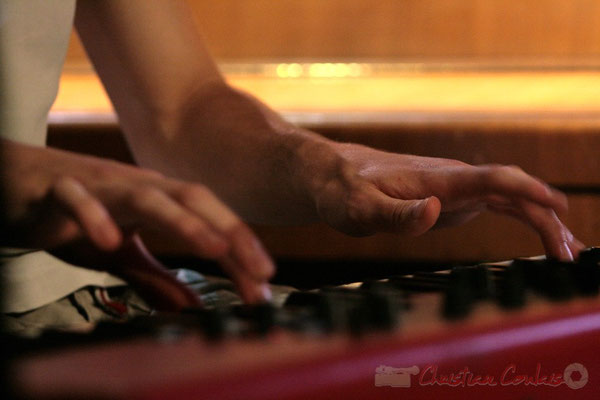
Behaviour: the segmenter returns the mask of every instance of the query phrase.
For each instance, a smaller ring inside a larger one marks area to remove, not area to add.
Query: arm
[[[159,170],[165,174],[204,183],[246,219],[257,222],[282,223],[315,219],[316,215],[301,188],[293,187],[291,160],[303,144],[324,139],[285,123],[273,112],[252,97],[234,90],[225,83],[204,46],[192,19],[191,13],[183,1],[116,1],[103,2],[79,1],[75,25],[117,111],[121,125],[137,162],[143,166]]]
[[[2,140],[0,144],[3,166],[2,187],[6,221],[2,235],[2,245],[46,249],[63,259],[84,267],[108,270],[135,285],[142,292],[151,295],[165,293],[168,308],[181,308],[194,305],[194,297],[161,268],[159,263],[148,254],[136,234],[138,229],[149,230],[176,239],[186,246],[190,253],[202,257],[216,259],[237,284],[243,298],[249,302],[259,301],[268,296],[266,282],[274,272],[272,262],[246,225],[205,187],[165,177],[159,173],[115,162],[54,149],[33,146]]]
[[[76,24],[85,46],[114,104],[137,163],[170,175],[205,184],[247,220],[269,223],[292,223],[323,219],[334,227],[351,234],[369,234],[379,230],[419,234],[433,227],[465,222],[481,211],[489,209],[517,217],[537,230],[549,255],[566,259],[571,258],[582,246],[556,216],[556,212],[566,210],[566,197],[515,167],[489,166],[475,167],[457,161],[425,158],[387,153],[356,145],[336,143],[286,123],[256,99],[229,87],[218,73],[194,26],[190,12],[183,2],[138,1],[120,0],[97,2],[79,0]]]

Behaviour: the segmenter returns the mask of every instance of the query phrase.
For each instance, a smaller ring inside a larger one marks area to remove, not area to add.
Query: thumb
[[[423,199],[413,200],[404,200],[391,198],[387,196],[385,208],[391,231],[401,233],[417,236],[426,232],[434,226],[439,217],[441,210],[441,203],[439,199],[434,196]]]

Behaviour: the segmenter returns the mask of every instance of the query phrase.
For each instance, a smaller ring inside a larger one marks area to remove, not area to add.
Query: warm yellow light
[[[370,73],[368,66],[357,63],[306,63],[302,64],[298,63],[282,63],[278,64],[271,64],[270,71],[280,78],[299,78],[303,77],[318,78],[338,78],[359,77],[364,75]]]
[[[362,67],[360,64],[356,63],[351,63],[349,64],[348,65],[348,75],[351,77],[358,77],[362,75]]]
[[[303,68],[300,64],[296,63],[292,63],[287,66],[287,73],[290,78],[297,78],[302,76],[303,74]]]
[[[279,78],[287,78],[288,76],[288,68],[287,64],[279,64],[276,69],[276,73]]]

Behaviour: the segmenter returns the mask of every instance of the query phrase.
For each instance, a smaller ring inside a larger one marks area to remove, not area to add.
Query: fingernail
[[[268,284],[265,284],[261,285],[261,293],[262,299],[266,302],[267,302],[271,301],[272,297],[272,292]]]
[[[248,300],[249,303],[253,304],[269,302],[272,298],[272,293],[270,287],[266,284],[259,284],[254,287],[251,292],[251,296]]]

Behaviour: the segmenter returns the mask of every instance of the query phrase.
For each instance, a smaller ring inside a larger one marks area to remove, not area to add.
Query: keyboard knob
[[[253,322],[252,324],[254,332],[261,336],[265,335],[277,326],[277,309],[272,304],[268,303],[264,303],[251,306],[250,311],[250,315]]]
[[[499,280],[497,286],[497,296],[500,306],[507,309],[514,309],[522,307],[525,305],[526,297],[526,286],[524,270],[523,266],[519,262],[514,262],[507,266],[499,277]]]
[[[204,335],[210,340],[219,340],[225,338],[229,332],[229,327],[232,322],[233,316],[230,311],[223,308],[215,308],[213,309],[207,309],[195,310],[192,314],[196,317]],[[191,314],[191,311],[187,312]]]
[[[405,301],[402,291],[385,289],[381,288],[377,289],[373,289],[364,293],[365,301],[367,306],[370,323],[375,330],[391,330],[397,327],[399,324],[402,311],[405,306]]]
[[[459,319],[467,316],[471,309],[474,300],[471,288],[470,273],[466,268],[458,267],[451,271],[445,295],[443,313],[444,317],[448,319]]]
[[[600,247],[591,247],[583,250],[579,253],[579,261],[582,262],[589,263],[593,263],[597,265],[600,263]]]
[[[491,298],[493,298],[495,294],[495,289],[491,271],[483,265],[464,267],[468,275],[470,288],[475,299],[480,300]]]
[[[346,330],[349,325],[349,312],[348,301],[344,299],[344,295],[336,292],[325,292],[320,294],[318,304],[316,310],[317,316],[325,330],[329,332],[341,332]]]
[[[595,261],[581,257],[579,261],[570,266],[569,271],[579,294],[583,296],[595,296],[599,294],[600,278],[600,268]]]
[[[569,271],[574,267],[574,263],[569,263],[553,260],[548,260],[543,271],[543,294],[551,300],[556,301],[562,301],[567,300],[573,297],[575,292],[574,285],[571,273]]]
[[[546,285],[545,276],[546,260],[517,258],[510,264],[519,269],[526,287],[530,288],[539,293],[543,293]]]

